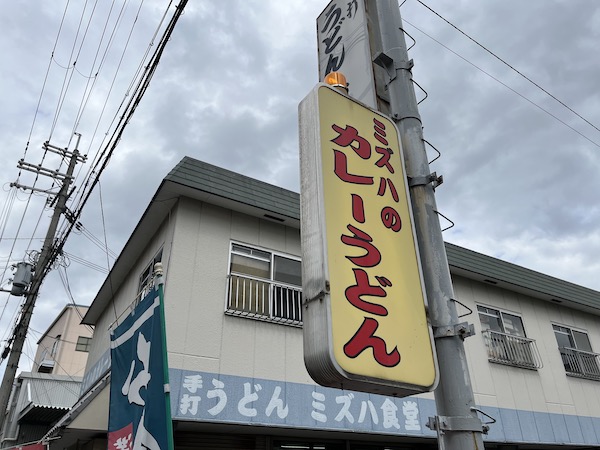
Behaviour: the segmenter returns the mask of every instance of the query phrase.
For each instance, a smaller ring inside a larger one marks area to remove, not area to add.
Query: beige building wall
[[[77,350],[78,337],[91,338],[93,333],[92,328],[80,324],[82,318],[88,308],[84,306],[67,305],[38,342],[38,347],[34,361],[33,371],[38,372],[41,366],[43,372],[45,366],[52,364],[51,374],[82,377],[86,366],[88,352]]]

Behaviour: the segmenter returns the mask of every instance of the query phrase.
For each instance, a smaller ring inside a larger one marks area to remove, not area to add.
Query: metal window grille
[[[231,243],[231,249],[230,272],[228,276],[228,285],[226,314],[247,317],[265,321],[301,326],[302,322],[302,300],[300,260],[295,257],[235,243]]]
[[[484,330],[483,334],[488,353],[489,361],[523,368],[534,369],[542,368],[542,362],[536,345],[535,340],[524,337],[512,335],[490,330]]]
[[[302,322],[302,290],[293,286],[262,279],[232,273],[229,277],[228,298],[226,312],[231,315],[244,316],[267,321],[285,323],[299,326]]]
[[[600,381],[600,367],[599,362],[600,355],[595,353],[590,352],[567,347],[559,347],[560,352],[563,364],[568,375],[572,376]]]

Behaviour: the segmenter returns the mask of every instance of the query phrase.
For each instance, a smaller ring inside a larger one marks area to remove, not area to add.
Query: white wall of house
[[[146,268],[152,261],[159,250],[163,248],[163,263],[164,269],[168,274],[168,256],[170,252],[175,221],[176,207],[173,214],[167,217],[160,226],[154,236],[148,236],[148,244],[129,272],[124,282],[119,286],[115,286],[113,300],[103,312],[94,328],[94,335],[87,362],[86,373],[97,364],[100,359],[105,355],[109,348],[110,342],[110,328],[130,312],[139,291],[140,276]]]
[[[552,324],[557,324],[588,332],[593,351],[600,352],[600,317],[588,314],[484,283],[457,276],[453,277],[455,293],[459,300],[474,310],[473,314],[463,319],[475,325],[476,335],[466,339],[465,345],[476,401],[479,405],[523,410],[586,416],[600,416],[600,381],[589,380],[567,376],[560,355]],[[521,317],[528,338],[534,338],[544,367],[537,370],[531,370],[489,362],[487,350],[482,335],[482,327],[477,312],[477,305],[492,307]]]
[[[185,199],[180,203],[174,234],[174,242],[167,280],[167,318],[169,357],[170,365],[175,368],[302,383],[313,383],[302,362],[302,332],[299,328],[224,315],[231,241],[298,256],[300,252],[299,230],[204,203]],[[600,416],[600,382],[566,376],[552,327],[553,323],[587,331],[594,351],[600,350],[600,317],[591,315],[477,281],[454,276],[456,296],[475,311],[466,320],[473,323],[477,334],[466,340],[466,347],[477,403],[484,406],[586,416]],[[535,339],[543,364],[539,370],[531,370],[489,362],[476,305],[488,306],[522,317],[527,337]],[[433,398],[430,393],[423,397]]]
[[[302,329],[225,315],[225,310],[229,263],[230,243],[235,242],[296,256],[300,256],[300,237],[299,230],[208,204],[187,199],[183,199],[178,210],[173,244],[166,284],[166,315],[168,334],[169,364],[174,368],[222,373],[304,383],[310,383],[311,379],[305,369],[302,356]]]
[[[302,329],[295,327],[226,315],[225,309],[231,241],[300,257],[300,231],[296,229],[188,198],[181,198],[177,207],[155,235],[131,271],[127,280],[116,293],[114,306],[107,307],[97,325],[90,359],[92,365],[109,347],[108,326],[115,321],[115,308],[118,315],[127,310],[137,293],[140,274],[162,246],[166,276],[165,303],[169,364],[171,368],[260,378],[278,381],[313,384],[303,364]],[[455,275],[454,282],[456,298],[473,310],[473,314],[463,319],[475,325],[476,335],[465,340],[466,349],[476,401],[479,405],[530,411],[600,417],[600,382],[566,376],[552,327],[552,323],[587,331],[594,351],[600,352],[600,317],[591,315],[494,286]],[[535,340],[544,366],[536,371],[489,362],[476,305],[492,307],[521,317],[528,337]]]

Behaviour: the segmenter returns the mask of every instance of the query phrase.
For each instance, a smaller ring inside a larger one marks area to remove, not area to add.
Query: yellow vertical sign
[[[319,230],[324,231],[322,252],[326,295],[318,303],[308,302],[307,309],[322,308],[327,317],[327,337],[323,340],[328,352],[316,349],[319,359],[328,359],[308,367],[315,355],[305,358],[309,372],[324,384],[374,392],[403,393],[409,394],[433,389],[438,380],[434,348],[425,308],[426,303],[400,143],[396,126],[391,120],[325,85],[319,85],[315,92],[317,113],[313,125],[318,125],[317,146],[311,150],[304,141],[300,152],[319,152],[311,159],[315,164],[315,181],[323,198],[307,198],[302,190],[303,233],[303,256],[313,251],[304,236]],[[312,333],[311,317],[317,316],[306,313],[305,332],[315,334],[315,339],[305,335],[305,340],[320,339],[319,333]],[[312,211],[320,220],[303,220]],[[303,187],[308,182],[305,178],[307,165],[303,162]],[[310,342],[306,348],[315,350],[318,343]],[[307,256],[310,264],[314,257]],[[371,389],[373,382],[378,389]]]

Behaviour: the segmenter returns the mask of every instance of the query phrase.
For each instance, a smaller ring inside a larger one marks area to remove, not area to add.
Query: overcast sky
[[[446,180],[437,191],[438,210],[456,224],[443,234],[446,241],[594,289],[600,289],[600,209],[598,199],[600,183],[600,95],[597,88],[600,77],[600,3],[584,0],[425,1],[432,9],[585,118],[590,125],[442,20],[416,0],[406,0],[401,7],[405,30],[418,41],[410,51],[415,79],[429,94],[420,106],[425,138],[443,153],[431,167]],[[28,370],[37,340],[71,297],[79,304],[90,304],[113,261],[86,234],[119,253],[164,176],[186,155],[295,191],[299,189],[297,105],[318,81],[315,21],[328,0],[191,1],[171,38],[157,72],[81,216],[82,229],[70,237],[65,248],[70,265],[51,272],[41,290],[21,367]],[[119,0],[109,16],[108,2],[100,2],[89,22],[92,5],[82,14],[84,2],[72,2],[65,14],[65,2],[1,2],[0,7],[0,97],[1,207],[0,278],[3,288],[10,287],[11,264],[25,259],[27,250],[40,250],[52,210],[42,210],[46,196],[9,188],[12,181],[31,187],[34,174],[16,169],[19,159],[38,165],[44,156],[40,145],[47,140],[59,147],[74,146],[73,130],[82,134],[79,150],[90,157],[87,163],[77,165],[76,187],[80,187],[102,142],[165,10],[167,1],[128,2],[115,33],[112,29],[123,2]],[[1,293],[0,339],[5,340],[11,332],[21,299]],[[46,155],[44,167],[59,169],[58,156]],[[52,188],[47,177],[40,177],[35,186],[45,189]]]

